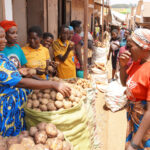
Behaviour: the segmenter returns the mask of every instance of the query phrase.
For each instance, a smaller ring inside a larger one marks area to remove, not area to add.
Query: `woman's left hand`
[[[126,150],[137,150],[135,149],[130,145],[129,145]]]

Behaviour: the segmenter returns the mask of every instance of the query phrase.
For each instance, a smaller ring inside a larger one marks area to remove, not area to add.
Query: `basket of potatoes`
[[[83,89],[88,88],[92,88],[92,84],[91,81],[90,81],[86,79],[79,79],[76,83],[77,85],[82,87]]]
[[[69,141],[66,140],[63,134],[60,130],[58,130],[54,124],[50,123],[41,122],[35,127],[31,127],[29,131],[24,131],[18,136],[14,137],[10,137],[6,138],[0,137],[0,150],[73,150],[73,148]]]
[[[32,109],[39,112],[48,111],[56,111],[62,109],[69,109],[79,104],[81,100],[86,98],[86,92],[81,89],[83,88],[76,86],[69,85],[72,86],[71,96],[69,97],[64,97],[61,93],[57,92],[56,91],[52,89],[38,90],[34,90],[32,94],[28,96],[27,107],[28,108]]]

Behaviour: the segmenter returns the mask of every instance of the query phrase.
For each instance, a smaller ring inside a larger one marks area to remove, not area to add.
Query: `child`
[[[6,46],[3,51],[0,52],[6,55],[4,56],[7,56],[9,60],[13,62],[16,68],[20,68],[24,66],[27,62],[26,58],[21,48],[17,43],[17,39],[18,33],[17,35],[18,29],[16,23],[13,21],[9,21],[5,20],[1,22],[0,21],[0,26],[5,30],[7,43]]]
[[[26,67],[31,68],[33,68],[37,70],[37,73],[41,79],[46,79],[45,73],[46,75],[47,67],[48,67],[50,58],[49,51],[46,47],[44,47],[40,44],[42,39],[42,35],[43,35],[41,28],[38,26],[31,26],[33,27],[29,28],[28,33],[28,42],[30,42],[26,45],[28,46],[26,46],[22,48],[28,62],[27,61]]]
[[[54,37],[51,33],[47,32],[43,33],[43,38],[42,42],[41,42],[43,46],[49,49],[50,57],[52,62],[54,59],[54,53],[52,48],[53,40],[54,42]]]
[[[58,72],[58,77],[64,79],[76,78],[76,67],[74,61],[74,53],[72,44],[70,43],[73,43],[68,41],[69,33],[69,27],[65,25],[63,25],[60,29],[60,33],[59,40],[58,38],[55,42],[54,40],[53,46],[55,58],[55,60],[59,62],[59,64],[57,68]]]
[[[110,48],[107,59],[109,60],[110,59],[110,55],[112,52],[112,80],[111,78],[110,83],[111,81],[115,81],[115,80],[114,76],[115,78],[117,60],[118,52],[119,54],[120,43],[118,35],[118,30],[116,29],[114,29],[111,34],[112,34],[112,37],[110,43]]]

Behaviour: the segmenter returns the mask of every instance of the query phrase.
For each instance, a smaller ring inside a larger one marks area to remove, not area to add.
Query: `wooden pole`
[[[102,0],[103,4],[102,9],[102,43],[104,39],[104,0]]]
[[[88,74],[87,71],[88,67],[87,69],[87,64],[88,60],[87,62],[88,58],[88,0],[84,0],[84,78],[87,78]]]

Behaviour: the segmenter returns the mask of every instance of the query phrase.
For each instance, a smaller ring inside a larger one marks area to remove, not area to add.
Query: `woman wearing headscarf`
[[[120,73],[121,81],[124,86],[127,86],[127,90],[126,93],[128,100],[127,112],[128,126],[127,130],[126,147],[127,150],[149,150],[150,148],[150,30],[146,29],[137,29],[131,36],[130,46],[129,47],[129,51],[125,51],[120,57]],[[128,70],[126,70],[126,66],[130,58],[131,55],[133,62],[131,66],[130,66]]]
[[[26,129],[24,117],[25,117],[25,114],[23,106],[27,100],[27,96],[31,91],[26,89],[46,89],[53,88],[60,92],[65,96],[69,96],[70,94],[70,88],[61,83],[49,81],[43,81],[26,78],[22,78],[17,69],[14,65],[5,55],[6,54],[0,54],[0,135],[4,136],[14,136],[18,135],[22,131]],[[5,33],[3,28],[1,26],[0,28],[0,52],[1,50],[2,52],[6,45]]]
[[[6,38],[7,42],[6,46],[3,51],[0,52],[4,54],[9,58],[10,62],[11,61],[14,63],[15,67],[20,68],[26,64],[27,62],[26,58],[21,48],[17,43],[18,32],[17,25],[14,21],[11,21],[5,20],[0,22],[0,26],[3,27],[6,33]]]

